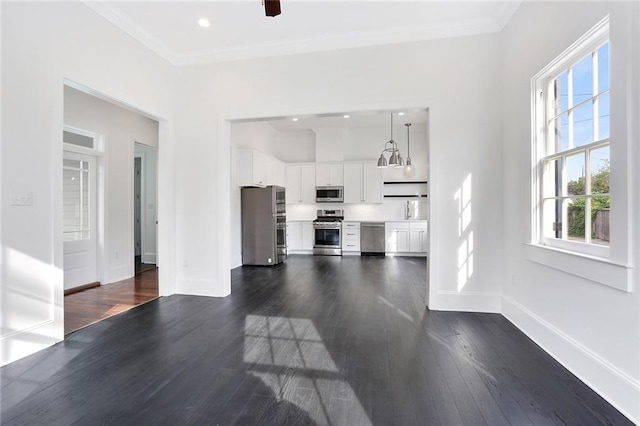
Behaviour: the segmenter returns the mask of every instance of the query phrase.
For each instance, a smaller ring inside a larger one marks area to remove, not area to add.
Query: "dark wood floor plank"
[[[420,284],[426,281],[425,259],[409,258],[291,256],[285,263],[274,267],[242,267],[232,271],[232,295],[223,299],[177,295],[156,300],[70,334],[64,342],[0,369],[0,421],[3,425],[102,424],[240,424],[423,425],[630,424],[628,420],[567,371],[501,315],[428,311],[423,303]]]

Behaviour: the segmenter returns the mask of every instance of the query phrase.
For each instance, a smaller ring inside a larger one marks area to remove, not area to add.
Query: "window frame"
[[[532,132],[532,194],[531,245],[560,249],[572,253],[608,259],[610,255],[610,246],[599,245],[587,242],[590,239],[585,236],[585,242],[566,240],[545,236],[543,225],[544,219],[543,212],[545,199],[563,199],[574,198],[567,196],[563,181],[562,195],[553,197],[545,196],[544,190],[546,162],[554,158],[565,158],[568,154],[585,152],[585,164],[589,164],[588,155],[592,149],[608,146],[611,153],[611,137],[595,140],[587,144],[552,153],[548,153],[551,132],[555,127],[548,124],[552,118],[560,115],[552,113],[552,103],[549,99],[552,94],[552,82],[568,69],[575,66],[586,57],[610,41],[609,25],[608,15],[532,78],[531,108]],[[595,93],[589,99],[567,109],[575,109],[580,106],[611,92],[611,81],[608,90],[603,93]],[[585,230],[590,224],[590,210],[586,206],[585,219]],[[586,190],[590,184],[586,184],[585,195],[576,198],[590,198],[594,196],[605,196],[605,194],[590,195]],[[569,224],[563,224],[563,234],[567,229]],[[590,173],[585,173],[585,178],[590,180]],[[609,65],[611,62],[611,53],[609,53]],[[563,165],[563,176],[566,169]],[[594,133],[594,139],[599,137]],[[568,127],[571,128],[571,120]]]

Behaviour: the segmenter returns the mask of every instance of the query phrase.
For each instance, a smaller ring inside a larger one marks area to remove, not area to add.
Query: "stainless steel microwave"
[[[343,203],[343,196],[344,188],[341,186],[323,186],[319,187],[316,187],[316,203]]]

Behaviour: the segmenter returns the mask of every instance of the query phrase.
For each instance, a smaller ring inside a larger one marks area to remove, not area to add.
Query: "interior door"
[[[64,151],[63,162],[63,230],[64,252],[64,286],[65,290],[87,284],[98,282],[97,259],[97,210],[96,157],[88,155]]]

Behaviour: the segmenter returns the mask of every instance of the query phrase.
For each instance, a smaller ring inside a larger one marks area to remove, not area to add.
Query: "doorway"
[[[93,287],[99,285],[98,270],[99,264],[98,260],[97,227],[98,208],[97,197],[97,161],[96,156],[65,150],[63,156],[63,233],[64,255],[64,288],[65,292]]]
[[[156,206],[157,194],[157,149],[137,142],[134,145],[134,186],[133,190],[134,218],[134,261],[136,274],[153,269],[157,267],[157,210]]]

